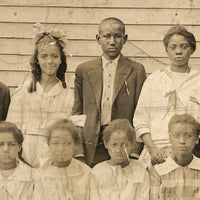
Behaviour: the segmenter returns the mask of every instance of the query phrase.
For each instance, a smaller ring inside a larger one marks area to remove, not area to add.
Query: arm
[[[83,102],[82,85],[82,75],[81,70],[78,65],[75,74],[75,78],[74,83],[75,87],[74,94],[74,103],[72,111],[72,115],[79,115],[83,114]]]
[[[23,86],[19,86],[14,93],[11,98],[11,102],[10,104],[8,113],[7,117],[7,121],[10,121],[16,124],[18,128],[22,128],[23,120],[23,107],[25,99],[25,90],[26,90]]]
[[[146,75],[145,70],[143,66],[142,64],[138,71],[137,75],[136,86],[136,92],[134,102],[134,111],[137,105],[140,93],[142,89],[143,84],[146,78]],[[136,142],[136,144],[133,150],[133,154],[140,155],[141,152],[143,148],[144,144],[140,142]]]
[[[8,89],[6,86],[5,91],[3,95],[3,120],[6,120],[7,115],[9,106],[10,104],[10,92],[9,87]]]
[[[150,133],[146,133],[141,136],[141,137],[145,144],[151,156],[151,161],[153,165],[161,163],[165,161],[165,158],[162,153],[153,143]]]
[[[139,97],[143,86],[143,84],[146,79],[146,73],[144,68],[142,64],[138,71],[137,76],[136,85],[137,83],[136,88],[135,103],[135,108],[136,108]]]

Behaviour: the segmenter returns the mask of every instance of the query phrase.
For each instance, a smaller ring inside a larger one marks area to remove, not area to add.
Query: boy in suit
[[[102,142],[102,131],[113,119],[123,118],[127,119],[132,123],[133,116],[138,99],[143,83],[146,78],[145,70],[142,64],[134,62],[121,54],[122,49],[127,40],[127,36],[125,33],[125,25],[120,19],[114,18],[105,18],[99,25],[99,34],[95,37],[102,49],[103,53],[100,57],[85,63],[79,65],[76,70],[75,77],[75,100],[72,113],[74,115],[79,115],[83,114],[86,115],[86,121],[83,130],[83,146],[86,163],[91,166],[110,158]],[[139,148],[134,152],[139,153]]]
[[[10,102],[10,92],[8,87],[7,86],[0,82],[0,121],[6,120],[8,110]]]

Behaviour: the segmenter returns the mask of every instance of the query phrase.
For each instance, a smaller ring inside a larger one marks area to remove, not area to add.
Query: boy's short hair
[[[48,134],[47,141],[48,145],[51,138],[52,131],[57,130],[68,131],[71,135],[73,139],[75,144],[80,144],[81,138],[80,140],[80,135],[79,130],[71,121],[66,119],[63,119],[58,121],[48,128],[47,133]]]
[[[173,26],[173,27],[169,29],[164,38],[163,41],[166,51],[167,49],[170,38],[174,35],[181,35],[185,37],[189,44],[192,50],[192,54],[196,49],[196,41],[194,35],[190,32],[184,27],[179,25],[177,25]]]
[[[106,18],[101,21],[99,25],[99,34],[100,32],[100,27],[104,22],[111,21],[116,21],[122,25],[123,27],[123,33],[125,33],[125,25],[122,20],[119,19],[114,17],[108,17],[110,18]]]
[[[23,135],[20,129],[18,129],[16,125],[13,123],[6,121],[1,121],[0,124],[0,133],[3,132],[9,132],[13,134],[13,136],[19,145],[22,145],[23,141]]]
[[[195,131],[198,136],[200,132],[200,125],[195,119],[195,118],[188,114],[176,114],[172,116],[169,122],[168,127],[168,131],[170,132],[173,125],[177,123],[181,123],[194,125],[193,126]]]
[[[135,139],[135,131],[133,127],[131,125],[129,121],[130,120],[124,119],[118,119],[111,121],[109,124],[104,130],[102,134],[103,134],[103,138],[104,144],[107,144],[110,139],[113,132],[121,130],[119,131],[121,131],[125,132],[128,138],[132,145],[133,144],[134,144],[136,140]]]

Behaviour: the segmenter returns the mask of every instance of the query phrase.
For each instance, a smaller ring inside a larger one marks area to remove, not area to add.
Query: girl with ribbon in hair
[[[189,66],[189,59],[190,57],[196,49],[196,43],[194,35],[185,28],[179,25],[177,25],[169,29],[163,40],[166,52],[171,62],[170,66],[166,67],[155,72],[148,77],[143,86],[139,99],[133,121],[134,126],[136,130],[137,140],[141,142],[144,142],[145,146],[140,158],[148,165],[152,162],[152,164],[157,164],[163,162],[170,153],[170,145],[168,130],[167,126],[170,118],[175,114],[189,113],[197,119],[199,120],[200,106],[200,95],[199,91],[200,85],[200,72],[197,70]]]
[[[21,86],[20,86],[12,97],[10,108],[8,115],[8,119],[16,124],[22,131],[24,135],[23,151],[25,160],[34,167],[38,167],[40,159],[48,157],[48,150],[46,132],[46,127],[50,125],[59,119],[67,118],[71,115],[71,111],[73,104],[73,90],[67,87],[65,80],[65,74],[67,66],[66,60],[66,56],[64,52],[65,44],[65,36],[59,31],[54,31],[48,32],[42,29],[41,24],[36,24],[34,28],[35,30],[35,46],[34,53],[31,59],[30,65],[31,65],[32,80],[26,82]]]

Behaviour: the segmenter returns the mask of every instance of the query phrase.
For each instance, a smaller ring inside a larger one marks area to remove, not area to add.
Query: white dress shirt
[[[118,62],[120,56],[119,56],[115,59],[111,61],[108,61],[103,55],[102,57],[103,76],[103,91],[101,105],[101,124],[103,125],[108,124],[111,120],[111,114],[112,104],[113,92],[115,73],[117,68]]]

